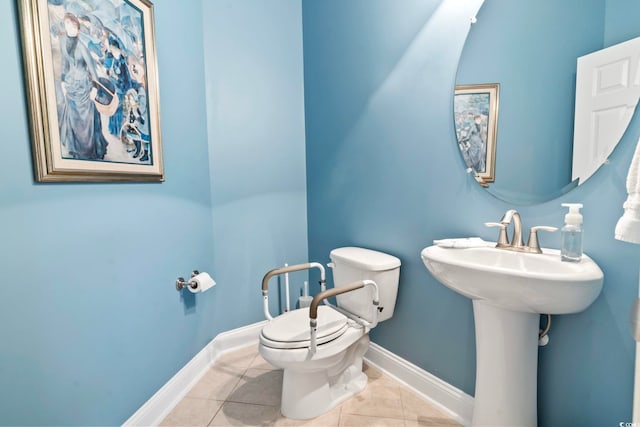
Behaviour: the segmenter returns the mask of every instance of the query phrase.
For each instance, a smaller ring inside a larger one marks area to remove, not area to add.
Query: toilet
[[[364,389],[367,384],[367,377],[362,370],[363,357],[369,346],[369,329],[393,316],[399,280],[400,260],[394,256],[373,250],[355,247],[345,247],[331,250],[329,267],[333,269],[334,287],[332,291],[340,292],[356,285],[359,289],[336,295],[337,307],[325,301],[317,307],[317,322],[314,330],[313,310],[305,308],[290,311],[273,318],[269,317],[267,307],[264,312],[271,320],[263,327],[259,339],[259,352],[265,360],[284,371],[283,378],[281,412],[285,417],[295,419],[310,419],[323,414]],[[298,266],[288,267],[287,272],[316,267],[320,268],[322,275],[321,286],[324,291],[324,269],[318,262]],[[281,269],[269,272],[263,281],[263,294],[267,300],[266,283],[271,276],[286,271]]]

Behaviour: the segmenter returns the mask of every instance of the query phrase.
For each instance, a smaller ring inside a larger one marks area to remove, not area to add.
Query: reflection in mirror
[[[499,84],[487,84],[483,85],[456,85],[454,101],[454,118],[456,135],[460,151],[469,171],[473,171],[477,180],[481,185],[486,187],[488,182],[494,182],[495,168],[495,147],[497,125],[499,90]]]
[[[592,175],[607,159],[623,135],[631,120],[640,96],[640,77],[638,65],[640,64],[640,36],[628,41],[614,45],[577,59],[576,99],[572,172],[572,179],[582,183]]]
[[[475,178],[496,197],[515,204],[534,204],[555,198],[584,182],[584,179],[572,179],[574,120],[574,108],[576,96],[576,60],[580,57],[617,43],[622,30],[618,24],[620,13],[614,9],[625,3],[618,0],[601,0],[586,2],[582,0],[542,0],[534,1],[486,0],[478,14],[476,23],[472,25],[461,56],[455,86],[499,83],[500,110],[495,141],[495,165],[494,182],[484,181],[480,175]],[[632,37],[640,35],[640,28],[634,27]],[[630,73],[635,74],[635,64]]]

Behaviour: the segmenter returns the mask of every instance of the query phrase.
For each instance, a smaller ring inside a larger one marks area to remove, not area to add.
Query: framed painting
[[[477,180],[484,184],[495,181],[495,165],[499,95],[499,84],[458,85],[455,89],[454,106],[454,112],[455,128],[458,145],[463,158],[468,168],[474,171]]]
[[[153,6],[148,0],[18,0],[19,5],[31,141],[36,180],[41,182],[164,181],[160,124],[159,97],[154,29]]]

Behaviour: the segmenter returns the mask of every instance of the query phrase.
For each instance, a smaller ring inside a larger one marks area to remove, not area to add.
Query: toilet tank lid
[[[343,262],[371,271],[382,271],[389,270],[400,267],[401,261],[397,257],[377,251],[358,247],[343,247],[335,249],[330,252],[330,257],[333,262]]]

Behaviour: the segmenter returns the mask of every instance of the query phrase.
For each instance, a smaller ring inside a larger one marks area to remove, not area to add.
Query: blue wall
[[[235,284],[227,289],[243,310],[230,310],[222,308],[221,315],[239,326],[264,319],[260,287],[262,277],[268,270],[282,265],[307,262],[305,150],[301,2],[286,0],[243,0],[223,0],[214,2],[203,1],[207,106],[209,136],[214,230],[214,266],[220,280]],[[307,274],[291,274],[291,293],[296,298]],[[271,281],[270,298],[272,302],[278,300],[277,278]],[[276,314],[277,306],[272,303],[272,314]]]
[[[604,45],[609,46],[626,41],[637,36],[638,32],[637,19],[640,12],[640,6],[637,1],[631,0],[606,0],[605,15],[605,24]]]
[[[513,206],[491,197],[466,174],[453,137],[452,99],[457,63],[468,29],[470,16],[474,16],[481,1],[412,1],[303,1],[309,250],[311,259],[325,259],[332,248],[342,245],[360,245],[399,255],[403,263],[395,316],[372,331],[372,340],[470,394],[474,394],[475,352],[472,306],[469,300],[440,285],[426,270],[418,254],[436,238],[476,235],[495,240],[494,231],[483,228],[484,221],[494,221]],[[519,207],[526,227],[543,224],[561,226],[563,215],[560,202],[584,202],[585,250],[600,264],[605,274],[604,291],[584,313],[554,317],[550,344],[539,351],[539,426],[579,425],[584,426],[612,425],[631,419],[634,349],[628,326],[629,307],[638,293],[638,247],[613,239],[613,229],[622,212],[626,174],[640,131],[640,118],[636,117],[609,163],[583,186],[558,199],[537,206]],[[559,247],[559,235],[544,235],[543,246]]]
[[[240,33],[256,31],[257,17],[245,18],[240,11],[226,9],[232,2],[214,2],[154,0],[166,182],[154,184],[37,184],[33,183],[16,2],[0,1],[0,50],[3,54],[0,141],[0,201],[1,239],[4,249],[0,264],[5,283],[0,289],[0,425],[119,425],[128,418],[218,333],[262,319],[259,284],[264,272],[276,263],[306,259],[306,232],[300,3],[287,1],[262,10],[260,44],[232,47]],[[205,294],[179,294],[173,285],[176,278],[195,269],[210,271],[219,285]],[[203,23],[222,23],[227,15],[227,34],[218,33],[229,45],[211,43],[212,32],[203,33]],[[245,91],[255,75],[234,72],[233,68],[260,67],[269,72],[260,75],[262,91]],[[262,165],[269,145],[283,152],[277,161]],[[238,64],[239,59],[254,59],[260,50],[261,64]],[[246,11],[253,10],[256,2],[247,2]],[[249,117],[245,111],[256,106]]]

